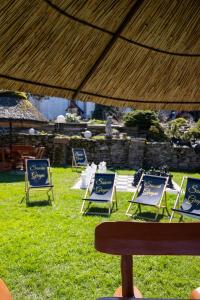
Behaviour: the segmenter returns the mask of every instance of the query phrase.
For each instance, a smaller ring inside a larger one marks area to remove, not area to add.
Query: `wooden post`
[[[130,255],[122,255],[121,258],[121,265],[122,283],[122,296],[125,297],[134,297],[133,286],[133,267],[132,256]]]

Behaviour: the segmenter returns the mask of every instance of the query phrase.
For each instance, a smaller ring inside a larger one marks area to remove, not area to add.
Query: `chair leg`
[[[28,206],[29,200],[29,188],[26,192],[25,199],[26,197],[26,203]]]
[[[54,202],[54,197],[53,188],[49,188],[51,189],[47,191],[48,199],[50,204],[52,204],[53,200]],[[49,194],[51,191],[51,197]]]
[[[160,207],[158,207],[157,210],[157,212],[155,216],[154,221],[156,221],[160,211]]]
[[[84,212],[84,208],[85,202],[84,200],[81,207],[81,211],[80,211],[83,215]]]
[[[170,223],[171,223],[174,215],[174,211],[173,210],[170,218]]]
[[[116,189],[114,189],[114,193],[113,198],[114,198],[113,203],[113,207],[115,205],[116,212],[118,209],[118,205],[117,200]]]
[[[90,200],[89,202],[88,200],[88,204],[86,209],[84,209],[85,203],[86,202],[84,199],[81,209],[80,213],[81,212],[83,214],[87,213],[86,212],[89,208],[91,204]]]
[[[52,189],[52,200],[54,203],[54,192],[52,187],[51,191]]]
[[[111,201],[109,204],[108,212],[108,216],[110,216],[113,204],[112,203]]]
[[[179,221],[179,222],[183,222],[183,215],[181,215]]]
[[[132,216],[133,215],[129,213],[130,209],[131,209],[132,203],[130,203],[126,212],[127,217],[128,216]]]
[[[170,217],[171,216],[168,210],[167,203],[167,195],[165,190],[165,207],[168,217]]]

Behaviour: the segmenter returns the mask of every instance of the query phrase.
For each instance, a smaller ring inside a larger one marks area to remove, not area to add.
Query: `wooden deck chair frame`
[[[111,197],[110,201],[92,200],[90,197],[94,183],[95,177],[91,177],[90,182],[87,187],[86,191],[81,208],[81,212],[84,216],[84,214],[91,215],[103,215],[110,216],[114,206],[115,205],[117,211],[118,207],[117,203],[116,184],[116,174],[114,174],[114,179],[113,184]],[[103,203],[108,204],[108,211],[107,213],[89,212],[90,204],[95,202],[98,203]],[[97,173],[100,175],[105,175],[105,173]],[[87,206],[86,204],[87,201]]]
[[[182,179],[181,186],[176,198],[170,219],[170,221],[171,223],[174,216],[174,212],[175,213],[181,214],[180,215],[179,223],[181,221],[183,221],[183,217],[186,216],[200,219],[200,215],[195,214],[191,213],[183,212],[185,211],[178,209],[180,208],[180,198],[183,193],[185,198],[184,185],[186,181],[186,188],[187,186],[188,179],[198,179],[200,182],[200,178],[194,178],[186,176],[185,175]],[[179,208],[177,208],[178,206]]]
[[[72,148],[72,168],[77,168],[75,169],[79,168],[86,167],[88,163],[87,156],[84,148]],[[85,164],[79,164],[81,165],[77,164],[77,162],[75,156],[74,150],[77,150],[75,149],[79,149],[83,150],[85,158]]]
[[[54,196],[53,187],[54,187],[52,183],[52,173],[50,167],[50,163],[49,159],[33,159],[33,161],[37,161],[44,160],[48,162],[47,172],[48,174],[49,184],[45,186],[31,186],[28,179],[28,169],[27,165],[29,160],[27,159],[25,162],[26,166],[25,179],[25,197],[27,206],[29,203],[30,205],[30,191],[33,190],[42,191],[46,191],[49,203],[50,204],[52,204],[52,201],[54,201]]]
[[[141,205],[151,206],[156,207],[157,210],[154,218],[153,221],[156,221],[160,211],[160,209],[163,209],[163,214],[164,216],[164,211],[165,209],[169,218],[170,214],[167,207],[166,189],[168,181],[169,178],[167,176],[166,178],[164,177],[152,175],[145,174],[143,173],[136,188],[136,190],[133,195],[132,200],[129,201],[130,203],[126,212],[126,215],[129,216],[133,217],[136,216],[137,212],[137,208],[136,211],[132,214],[131,215],[130,211],[133,207],[134,204],[138,205],[139,212],[141,213]],[[161,197],[160,198],[160,202],[157,204],[159,205],[153,205],[142,203],[138,203],[135,201],[137,198],[138,194],[140,190],[141,185],[144,176],[149,176],[153,178],[165,178],[166,180]],[[164,197],[164,205],[162,205],[163,199]],[[151,219],[146,217],[143,219]],[[133,202],[134,200],[135,202]]]
[[[45,153],[45,149],[46,151],[45,147],[39,146],[41,147],[36,147],[35,152],[35,158],[38,159],[42,159]]]
[[[200,256],[200,223],[172,223],[124,222],[104,222],[97,226],[95,230],[95,246],[96,250],[104,253],[121,256],[121,274],[122,282],[121,295],[115,295],[119,297],[125,297],[123,298],[99,298],[102,299],[134,299],[135,295],[133,285],[134,285],[133,274],[133,266],[132,255],[181,255]]]

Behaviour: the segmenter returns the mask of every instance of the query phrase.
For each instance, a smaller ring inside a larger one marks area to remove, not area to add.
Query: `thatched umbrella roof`
[[[17,128],[18,126],[23,127],[28,127],[39,124],[43,124],[47,122],[47,120],[32,104],[27,98],[25,94],[21,93],[4,91],[0,91],[0,124],[4,126],[8,125],[11,121]]]
[[[200,106],[200,5],[199,0],[88,0],[36,0],[32,1],[22,0],[1,0],[1,7],[0,34],[2,38],[0,46],[0,87],[6,89],[24,91],[29,91],[36,94],[51,95],[75,99],[89,100],[108,105],[125,106],[143,108],[197,110]]]

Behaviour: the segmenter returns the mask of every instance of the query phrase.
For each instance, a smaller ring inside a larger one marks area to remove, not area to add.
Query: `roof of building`
[[[47,119],[39,112],[27,98],[26,94],[22,93],[5,91],[0,91],[0,121],[4,121],[2,122],[9,121],[30,121],[35,122],[46,123]]]

